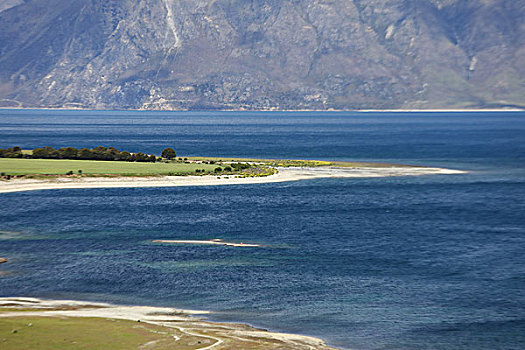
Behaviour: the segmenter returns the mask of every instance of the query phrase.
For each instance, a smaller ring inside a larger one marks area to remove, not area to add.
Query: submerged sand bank
[[[202,186],[252,184],[282,182],[324,178],[356,178],[402,176],[412,176],[438,174],[457,174],[466,173],[463,171],[439,168],[415,167],[364,167],[354,168],[332,167],[302,168],[280,168],[277,174],[264,177],[253,177],[243,178],[231,176],[162,176],[140,177],[65,177],[46,179],[12,179],[8,181],[4,180],[0,181],[0,193],[18,192],[36,190],[60,189],[97,188],[120,188],[153,187]]]
[[[178,244],[195,245],[215,245],[233,247],[261,247],[261,245],[257,244],[245,243],[241,242],[241,243],[226,242],[221,239],[215,239],[211,240],[155,240],[151,242],[156,243]]]
[[[209,314],[208,312],[160,307],[128,306],[121,306],[108,304],[76,301],[59,301],[43,300],[32,298],[0,298],[0,318],[22,317],[26,319],[31,317],[76,318],[81,317],[126,320],[160,326],[164,327],[163,332],[171,336],[171,344],[166,344],[171,348],[205,349],[282,349],[297,350],[301,349],[322,350],[335,350],[329,347],[320,339],[306,336],[271,332],[254,328],[243,324],[209,322],[193,316]],[[191,344],[184,343],[185,338],[201,339]],[[155,348],[154,344],[150,343],[148,348]]]

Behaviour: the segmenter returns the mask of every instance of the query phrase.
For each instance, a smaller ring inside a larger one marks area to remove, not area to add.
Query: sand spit
[[[0,180],[0,193],[19,192],[23,191],[57,189],[100,188],[121,188],[154,187],[203,186],[252,184],[282,182],[324,178],[354,178],[377,177],[406,176],[413,176],[439,174],[461,174],[465,171],[438,168],[416,167],[364,167],[354,168],[332,167],[304,168],[279,168],[277,174],[264,177],[248,177],[244,178],[232,176],[162,176],[138,177],[63,177],[48,179],[22,179]]]
[[[335,350],[329,347],[321,340],[313,337],[265,331],[241,324],[209,322],[194,316],[209,314],[209,312],[158,307],[130,306],[122,306],[100,303],[64,300],[44,300],[33,298],[14,298],[0,298],[0,309],[9,307],[9,311],[0,312],[0,318],[9,317],[88,317],[129,320],[161,326],[168,332],[172,331],[182,335],[202,338],[206,340],[202,345],[194,348],[199,350],[240,348],[247,349],[282,349],[297,350],[301,349],[322,350]],[[173,335],[174,346],[182,337]],[[12,308],[20,308],[24,311],[16,311]]]
[[[242,243],[244,242],[238,243],[225,242],[220,239],[215,239],[213,240],[154,240],[153,243],[159,243],[180,244],[184,244],[207,245],[214,245],[234,247],[260,247],[261,245],[256,244]]]

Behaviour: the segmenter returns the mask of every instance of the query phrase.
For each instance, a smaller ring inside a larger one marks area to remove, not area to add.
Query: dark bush
[[[23,154],[21,148],[16,146],[15,147],[6,149],[1,149],[0,152],[0,157],[5,158],[23,158]]]
[[[176,152],[171,148],[167,148],[163,150],[161,154],[161,157],[169,160],[176,158]]]
[[[75,148],[71,147],[67,147],[65,148],[60,148],[57,152],[59,156],[59,158],[64,159],[77,159],[78,157],[78,150]]]
[[[125,161],[131,161],[132,156],[130,155],[132,154],[126,151],[124,151],[120,153],[119,158],[120,160]]]
[[[239,170],[247,169],[251,167],[251,165],[246,163],[232,163],[231,165],[234,169]]]

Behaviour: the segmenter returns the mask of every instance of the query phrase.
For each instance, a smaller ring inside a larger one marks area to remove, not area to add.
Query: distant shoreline
[[[443,109],[436,108],[426,109],[361,109],[353,110],[349,109],[337,110],[322,110],[310,109],[288,110],[276,110],[272,109],[264,110],[227,109],[209,110],[192,110],[182,109],[178,110],[170,109],[163,110],[157,109],[153,110],[145,109],[100,109],[78,108],[71,107],[63,108],[41,107],[0,107],[0,110],[24,110],[28,111],[32,110],[67,111],[90,111],[94,112],[98,111],[102,112],[106,111],[117,112],[194,112],[198,113],[205,112],[267,112],[271,113],[288,112],[316,112],[339,113],[349,112],[350,113],[474,113],[497,112],[525,112],[525,108],[489,108],[485,109],[481,108],[471,108],[461,109],[457,108]]]
[[[205,186],[230,185],[239,185],[271,183],[328,178],[361,178],[384,177],[415,176],[441,174],[464,174],[464,171],[440,168],[391,166],[393,167],[361,167],[351,168],[329,167],[301,168],[279,168],[278,174],[262,177],[236,177],[231,175],[213,176],[155,176],[133,177],[128,176],[106,177],[86,177],[74,178],[60,177],[52,179],[13,179],[0,181],[0,193],[8,193],[40,190],[63,189],[108,188],[135,188],[158,187]]]

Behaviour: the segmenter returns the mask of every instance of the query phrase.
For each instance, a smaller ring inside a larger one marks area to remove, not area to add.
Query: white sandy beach
[[[0,193],[20,192],[25,191],[59,189],[100,188],[121,188],[154,187],[203,186],[232,185],[270,183],[327,178],[356,178],[429,175],[436,174],[461,174],[465,171],[439,168],[415,167],[369,167],[352,168],[330,167],[321,167],[317,168],[280,168],[277,174],[265,177],[253,177],[243,178],[231,176],[163,176],[141,177],[65,177],[45,179],[22,179],[0,180]]]

